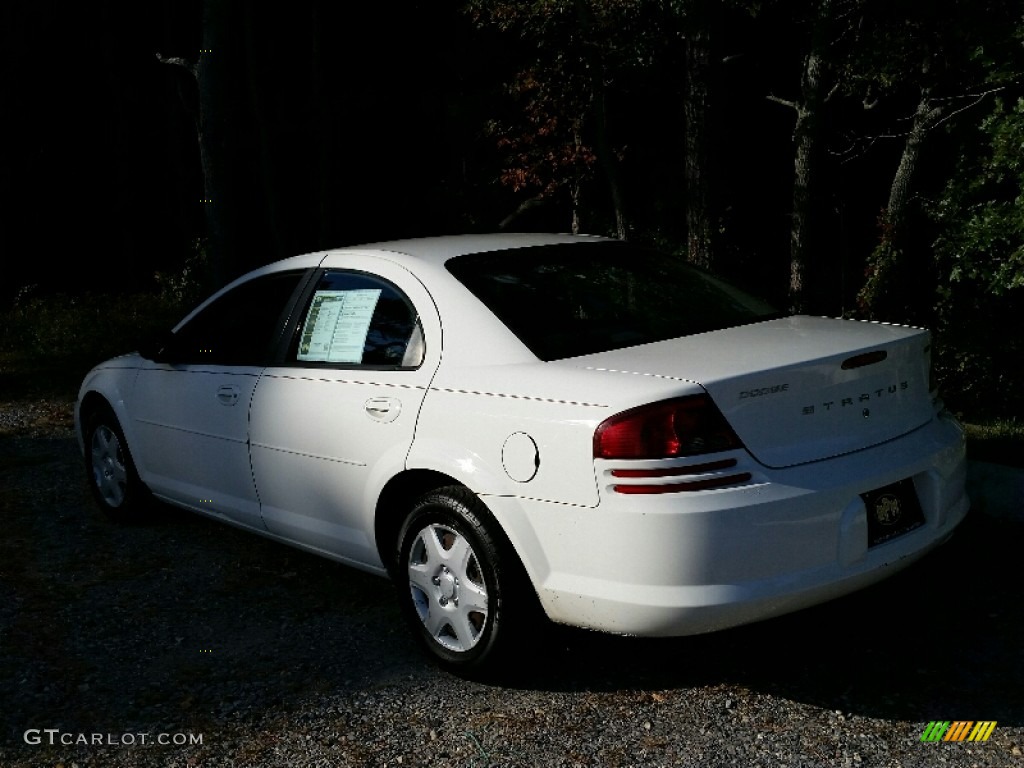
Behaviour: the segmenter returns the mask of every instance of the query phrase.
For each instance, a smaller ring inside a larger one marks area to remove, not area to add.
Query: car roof
[[[387,241],[332,249],[327,253],[343,253],[347,251],[382,251],[403,254],[427,262],[439,265],[454,257],[470,254],[566,243],[597,242],[607,238],[586,235],[521,233],[498,233],[494,234],[466,234]]]
[[[605,242],[608,238],[589,235],[523,233],[498,233],[494,234],[470,234],[441,236],[384,241],[326,249],[296,256],[269,263],[238,278],[224,288],[229,288],[240,282],[264,274],[290,269],[338,266],[344,264],[331,257],[343,257],[348,253],[359,253],[388,258],[411,267],[414,262],[432,267],[441,267],[451,258],[471,254],[559,244]]]

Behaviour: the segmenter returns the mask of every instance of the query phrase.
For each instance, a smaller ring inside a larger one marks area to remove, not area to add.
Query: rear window
[[[449,259],[445,266],[541,359],[546,361],[583,355],[722,329],[780,316],[772,306],[711,275],[686,264],[679,258],[618,242],[554,245],[468,255]]]

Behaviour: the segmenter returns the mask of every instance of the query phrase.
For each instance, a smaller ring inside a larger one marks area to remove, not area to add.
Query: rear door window
[[[385,280],[365,273],[344,271],[329,271],[322,276],[315,287],[300,318],[288,357],[293,364],[309,367],[327,366],[334,367],[416,368],[423,360],[423,340],[417,313],[409,300],[396,286]]]

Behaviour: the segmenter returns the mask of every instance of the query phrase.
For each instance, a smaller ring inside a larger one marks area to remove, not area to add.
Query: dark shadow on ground
[[[522,669],[517,686],[562,689],[672,688],[729,683],[834,710],[874,717],[929,721],[938,718],[998,720],[1002,725],[1024,724],[1024,580],[1020,575],[1021,554],[1024,550],[1024,525],[970,515],[952,540],[919,563],[884,582],[840,600],[769,621],[704,636],[659,640],[617,638],[571,630],[556,630],[547,662]]]

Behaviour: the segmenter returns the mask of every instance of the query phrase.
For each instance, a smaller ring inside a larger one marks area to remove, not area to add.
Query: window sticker
[[[361,363],[365,344],[371,320],[381,293],[379,289],[337,290],[318,290],[315,294],[303,327],[297,359],[301,361],[337,363]]]

